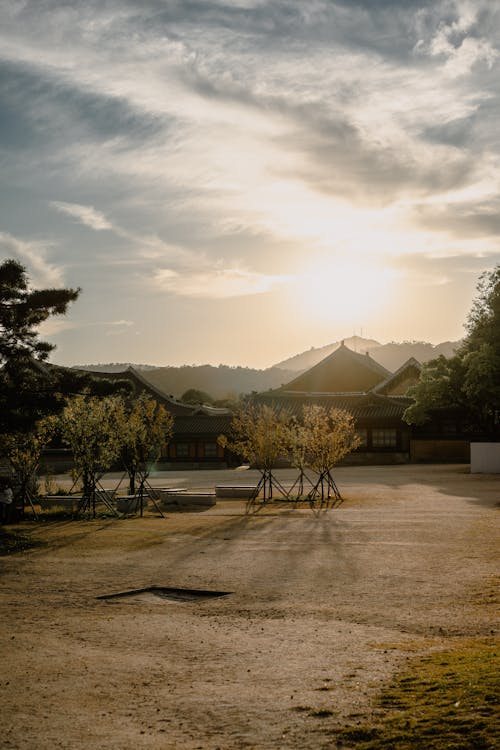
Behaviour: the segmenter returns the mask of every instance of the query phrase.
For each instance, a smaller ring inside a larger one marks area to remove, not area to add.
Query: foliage
[[[57,420],[53,417],[47,417],[38,421],[29,433],[15,433],[5,434],[0,437],[0,451],[8,460],[15,476],[15,482],[18,488],[19,497],[24,507],[31,491],[35,491],[37,472],[42,454],[55,432],[57,425]]]
[[[213,398],[207,392],[193,388],[190,388],[183,393],[180,399],[183,403],[190,404],[213,404]]]
[[[162,448],[172,436],[173,418],[163,405],[159,404],[143,392],[133,403],[130,409],[122,415],[122,421],[119,427],[122,435],[121,458],[129,476],[130,493],[135,495],[135,479],[139,474],[141,491],[148,475],[152,464],[160,457]]]
[[[465,374],[465,369],[462,360],[457,356],[447,359],[443,355],[423,365],[418,384],[409,389],[408,395],[416,400],[405,412],[404,419],[411,424],[422,424],[429,420],[431,412],[438,409],[454,410],[459,409],[468,409],[467,400],[462,390]]]
[[[62,437],[72,450],[75,466],[82,478],[84,498],[94,498],[97,481],[111,466],[119,456],[122,444],[121,427],[124,421],[124,402],[119,396],[110,396],[100,399],[94,396],[82,394],[76,396],[69,401],[62,415],[61,422]]]
[[[416,401],[405,412],[404,419],[411,424],[421,424],[429,420],[434,410],[459,410],[473,424],[492,437],[498,436],[500,408],[500,265],[492,271],[482,274],[478,286],[478,294],[473,303],[466,325],[467,335],[454,356],[448,360],[443,357],[433,360],[423,366],[420,382],[408,392]]]
[[[29,286],[26,270],[17,260],[5,260],[0,267],[0,433],[30,432],[36,423],[45,416],[63,411],[68,396],[88,390],[101,395],[130,390],[130,384],[123,381],[113,382],[94,378],[90,375],[66,368],[49,365],[46,361],[54,345],[40,340],[37,327],[51,316],[65,314],[70,303],[76,300],[80,289],[54,289],[32,290]]]
[[[0,432],[11,432],[30,431],[34,424],[44,416],[62,408],[64,402],[60,392],[69,384],[62,382],[61,374],[41,364],[55,346],[39,340],[36,328],[51,316],[65,313],[69,304],[78,298],[79,289],[56,289],[30,290],[25,268],[16,260],[5,260],[0,267]]]
[[[303,423],[294,418],[289,422],[288,449],[288,454],[291,464],[302,473],[308,465],[308,433],[307,429]]]
[[[4,364],[30,357],[45,361],[55,346],[39,340],[36,328],[51,316],[65,313],[69,303],[76,300],[79,294],[80,289],[57,289],[31,290],[28,285],[26,270],[18,261],[9,259],[0,264],[0,362]]]
[[[332,408],[328,410],[321,406],[315,405],[304,406],[303,415],[303,423],[305,447],[305,454],[308,466],[321,475],[329,472],[334,465],[356,448],[360,444],[355,432],[355,424],[352,415],[342,409]]]
[[[230,437],[224,436],[219,437],[220,444],[245,460],[251,465],[256,465],[267,471],[272,469],[278,459],[287,454],[289,446],[289,416],[283,412],[279,413],[274,409],[268,406],[247,404],[235,413],[232,420]]]

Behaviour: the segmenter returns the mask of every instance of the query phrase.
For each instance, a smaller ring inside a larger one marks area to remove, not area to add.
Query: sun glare
[[[325,323],[334,322],[347,324],[351,327],[365,324],[368,318],[382,309],[390,300],[394,290],[395,275],[393,271],[367,264],[360,259],[359,264],[348,261],[335,261],[325,264],[323,260],[313,269],[306,270],[300,279],[301,295],[301,304],[305,313],[313,320]]]

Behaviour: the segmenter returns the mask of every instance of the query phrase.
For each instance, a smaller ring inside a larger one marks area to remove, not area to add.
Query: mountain
[[[361,353],[369,352],[372,358],[391,372],[395,371],[411,357],[423,363],[442,355],[450,357],[461,342],[445,342],[435,345],[419,341],[396,343],[381,344],[375,340],[354,336],[343,340],[348,348]],[[322,347],[308,350],[276,364],[274,367],[301,372],[306,370],[313,366],[329,355],[339,347],[341,342],[336,342]]]
[[[334,342],[323,347],[317,348],[312,347],[308,350],[276,364],[274,367],[292,370],[295,372],[305,371],[316,364],[329,355],[339,347],[341,342]],[[374,340],[354,336],[343,340],[345,345],[350,349],[356,352],[364,353],[371,350],[375,347],[381,347],[380,343]]]
[[[136,370],[145,371],[156,369],[156,366],[145,364],[123,363],[109,363],[105,364],[97,364],[75,365],[74,368],[80,370],[98,372],[106,372],[113,373],[125,371],[128,367],[132,367]]]
[[[275,367],[264,370],[241,367],[203,365],[199,366],[162,367],[147,371],[142,374],[156,387],[179,398],[187,389],[195,389],[204,391],[216,399],[233,398],[254,391],[263,391],[278,387],[286,383],[295,376],[295,372]]]

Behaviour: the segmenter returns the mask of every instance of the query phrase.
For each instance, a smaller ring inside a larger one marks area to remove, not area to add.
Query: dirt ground
[[[336,472],[337,483],[346,500],[340,508],[317,514],[277,502],[260,512],[245,516],[243,502],[221,501],[205,512],[171,513],[166,517],[64,521],[22,526],[23,532],[47,543],[42,547],[1,559],[0,747],[24,750],[99,748],[106,750],[160,750],[312,749],[336,747],[336,727],[362,722],[382,686],[415,655],[450,646],[456,638],[492,635],[495,627],[494,586],[498,563],[497,516],[500,498],[500,477],[471,475],[464,466],[403,466],[399,467],[344,467]],[[95,597],[153,585],[230,592],[228,596],[191,602],[170,601],[147,593],[125,598],[99,599]],[[168,474],[154,480],[174,486],[251,482],[252,473],[212,472],[209,477],[192,471],[189,476]],[[280,472],[281,481],[291,483],[292,473]]]

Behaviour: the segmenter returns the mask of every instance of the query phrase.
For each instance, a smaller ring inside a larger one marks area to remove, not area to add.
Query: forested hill
[[[143,376],[148,379],[151,383],[165,392],[179,398],[187,389],[194,389],[203,391],[211,395],[215,399],[233,398],[254,391],[263,391],[281,386],[291,380],[295,375],[294,371],[281,369],[274,367],[264,370],[240,367],[203,365],[199,366],[163,367],[143,372]]]

